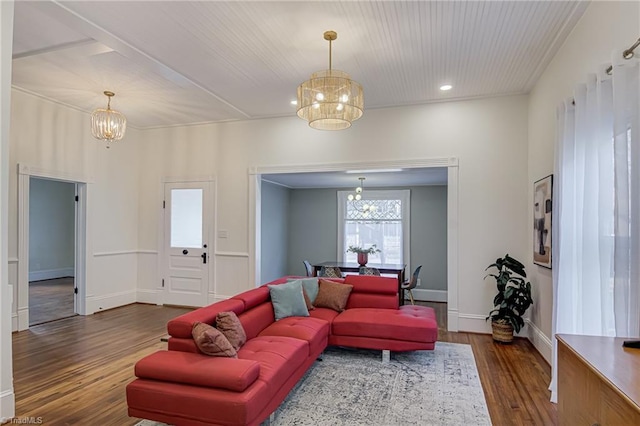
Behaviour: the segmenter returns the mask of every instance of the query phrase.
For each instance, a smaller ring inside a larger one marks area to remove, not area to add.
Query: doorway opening
[[[23,164],[18,164],[18,274],[17,297],[17,331],[26,330],[32,325],[74,315],[86,315],[87,238],[87,218],[89,191],[88,179],[67,173],[41,169]],[[57,302],[66,306],[54,306]],[[39,284],[29,285],[38,280]],[[55,202],[62,204],[55,207]],[[34,191],[33,200],[30,194]],[[44,298],[45,303],[39,303]]]
[[[446,239],[447,243],[446,266],[446,283],[447,325],[449,331],[457,331],[459,318],[458,297],[458,169],[458,159],[454,157],[421,159],[390,161],[306,165],[270,166],[253,167],[249,169],[249,189],[250,259],[250,281],[256,286],[261,285],[262,265],[262,179],[269,180],[275,175],[314,175],[324,172],[344,172],[346,177],[348,171],[357,171],[361,174],[366,171],[400,169],[404,172],[410,172],[417,169],[446,168],[447,177],[446,196]],[[439,292],[436,296],[446,299]]]
[[[29,184],[29,303],[29,326],[78,315],[75,308],[75,235],[76,221],[75,208],[76,184],[54,180],[30,177]]]

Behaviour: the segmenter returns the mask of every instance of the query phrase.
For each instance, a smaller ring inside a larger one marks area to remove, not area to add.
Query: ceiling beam
[[[92,43],[96,41],[90,38],[85,39],[79,40],[47,47],[14,54],[12,57],[13,60],[50,53],[64,50],[86,45]]]
[[[220,103],[230,113],[240,119],[252,118],[249,114],[235,106],[199,83],[169,67],[146,53],[85,18],[56,1],[40,2],[34,4],[41,11],[50,17],[87,36],[102,43],[127,58],[177,84],[191,84],[208,94]]]

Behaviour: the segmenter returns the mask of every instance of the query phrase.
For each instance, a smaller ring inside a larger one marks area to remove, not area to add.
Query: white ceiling
[[[126,114],[130,126],[141,128],[295,115],[294,99],[297,86],[315,71],[328,68],[328,44],[321,35],[329,29],[339,32],[333,47],[333,67],[349,72],[365,88],[365,109],[484,97],[527,93],[583,13],[589,2],[539,1],[279,1],[203,1],[101,1],[43,2],[15,1],[13,86],[86,112],[105,105],[104,89],[117,92],[111,106]],[[453,84],[453,90],[443,93],[437,88],[444,83]]]
[[[458,1],[440,2],[418,1],[228,1],[141,1],[98,1],[46,2],[17,0],[15,4],[13,82],[14,87],[86,112],[105,105],[104,89],[117,92],[111,105],[125,114],[131,127],[144,128],[295,115],[295,107],[290,104],[298,85],[314,72],[328,67],[328,44],[321,35],[329,29],[339,32],[333,47],[333,67],[349,72],[365,89],[365,110],[372,108],[527,93],[585,10],[587,2],[537,1]],[[431,168],[388,173],[307,173],[268,175],[263,178],[291,188],[354,188],[360,176],[366,176],[365,187],[397,187],[447,184],[446,168]],[[453,91],[440,92],[439,85],[452,83]]]

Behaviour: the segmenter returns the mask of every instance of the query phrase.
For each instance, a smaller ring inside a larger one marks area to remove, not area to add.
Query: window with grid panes
[[[339,260],[350,262],[357,262],[357,254],[345,252],[349,246],[358,246],[367,248],[375,244],[381,252],[369,255],[369,263],[378,264],[403,264],[409,259],[409,228],[410,190],[388,190],[382,191],[365,189],[362,194],[362,199],[358,201],[350,201],[346,198],[351,191],[338,191],[338,212],[339,216],[338,237],[338,251],[342,256]]]

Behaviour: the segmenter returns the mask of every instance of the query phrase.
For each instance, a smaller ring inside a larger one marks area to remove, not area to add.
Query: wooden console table
[[[560,425],[616,425],[640,425],[640,349],[622,348],[623,338],[584,336],[560,334],[556,336],[558,341],[558,419]]]

